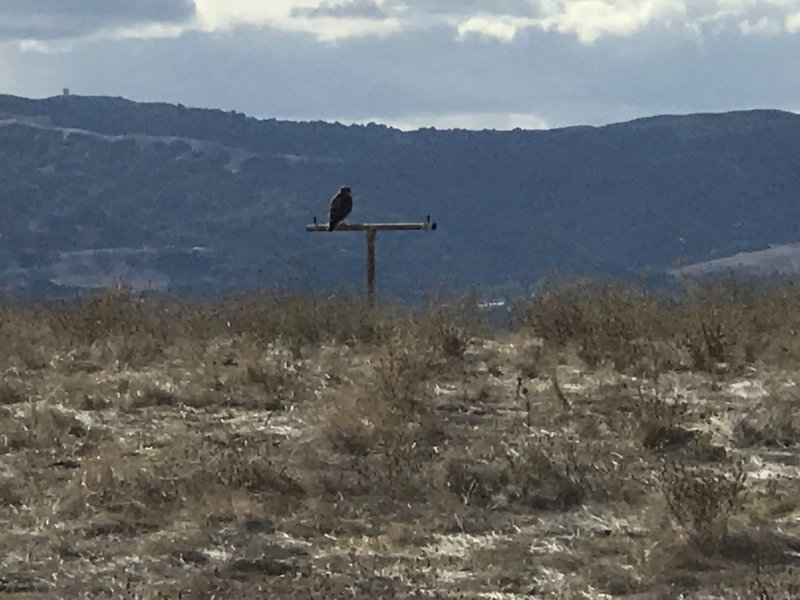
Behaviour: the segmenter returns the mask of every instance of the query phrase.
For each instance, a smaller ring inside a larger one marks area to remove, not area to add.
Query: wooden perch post
[[[334,232],[353,231],[365,231],[367,244],[366,255],[366,276],[367,296],[370,304],[374,304],[375,288],[375,251],[377,232],[381,230],[386,231],[412,231],[416,230],[433,231],[437,229],[437,224],[431,221],[429,215],[426,221],[421,223],[373,223],[351,224],[342,223],[338,224]],[[318,223],[315,216],[313,224],[305,226],[308,232],[328,232],[328,223]]]

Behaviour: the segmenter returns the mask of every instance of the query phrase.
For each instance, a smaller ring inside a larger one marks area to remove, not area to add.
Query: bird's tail
[[[328,231],[334,231],[335,227],[336,227],[337,223],[333,221],[330,221],[328,227]]]

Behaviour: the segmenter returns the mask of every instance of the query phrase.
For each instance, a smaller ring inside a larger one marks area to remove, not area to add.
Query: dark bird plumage
[[[352,199],[351,192],[349,187],[341,187],[338,192],[331,200],[329,210],[329,231],[334,231],[337,225],[349,215],[352,209]]]

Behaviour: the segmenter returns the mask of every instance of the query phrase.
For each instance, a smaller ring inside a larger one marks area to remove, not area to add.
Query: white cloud
[[[97,38],[108,39],[155,39],[176,38],[182,35],[187,29],[186,25],[178,25],[162,23],[152,23],[150,24],[138,25],[118,27],[101,33]]]
[[[214,31],[230,29],[239,25],[262,26],[275,24],[281,20],[288,18],[293,8],[313,7],[319,3],[312,2],[302,2],[291,0],[271,0],[267,2],[259,0],[227,0],[223,2],[216,0],[195,0],[196,9],[198,14],[198,21],[204,29]]]
[[[131,25],[105,28],[76,37],[71,37],[41,40],[34,38],[21,39],[16,43],[21,52],[48,55],[60,54],[72,51],[82,45],[93,42],[113,40],[123,40],[174,39],[179,37],[187,31],[187,26],[165,23],[149,23],[151,24]]]
[[[800,10],[791,14],[786,17],[785,24],[786,30],[793,34],[800,31]]]
[[[796,12],[800,4],[799,0],[716,0],[716,10],[707,13],[695,15],[698,21],[708,24],[715,24],[718,29],[727,24],[735,22],[740,32],[746,35],[777,35],[783,33],[794,33],[798,30],[793,25],[793,16]]]
[[[739,23],[739,28],[742,33],[746,35],[762,35],[769,36],[778,34],[783,30],[781,23],[768,17],[765,16],[753,21],[744,20]]]
[[[381,37],[401,31],[401,23],[395,19],[388,19],[380,20],[361,18],[357,19],[346,18],[320,17],[318,18],[296,18],[282,24],[280,28],[289,31],[313,34],[319,41],[328,42],[351,38],[375,36]]]
[[[33,39],[23,40],[18,42],[18,46],[21,51],[29,53],[41,54],[45,55],[62,53],[72,50],[75,46],[74,42],[67,40],[45,41]]]
[[[547,31],[553,30],[563,34],[575,35],[582,43],[590,44],[604,36],[630,36],[652,23],[671,24],[676,20],[682,20],[686,14],[685,0],[541,0],[529,3],[537,6],[536,16],[519,16],[483,14],[467,18],[458,25],[458,37],[462,39],[471,35],[494,38],[504,42],[511,42],[519,32],[527,28],[537,28]]]
[[[774,35],[800,32],[800,0],[491,0],[301,0],[165,0],[171,10],[157,9],[159,0],[147,0],[140,6],[133,0],[119,0],[120,9],[112,9],[110,3],[97,15],[87,9],[101,0],[77,0],[86,10],[82,13],[67,12],[58,0],[44,0],[37,4],[24,0],[9,0],[11,8],[0,8],[0,38],[32,40],[26,47],[39,47],[34,42],[80,38],[94,39],[173,37],[198,30],[210,33],[232,32],[239,28],[270,28],[288,32],[309,34],[324,42],[373,36],[382,37],[406,31],[446,26],[453,29],[455,37],[462,40],[475,37],[511,42],[527,29],[550,31],[577,38],[581,43],[589,45],[604,37],[627,37],[652,29],[688,31],[710,36],[721,31],[731,31],[749,35]]]
[[[229,31],[238,27],[272,27],[286,31],[312,34],[321,41],[331,41],[354,37],[383,36],[399,31],[402,27],[399,19],[393,17],[379,18],[376,12],[364,12],[365,3],[342,0],[337,2],[314,0],[271,0],[267,2],[260,0],[228,0],[224,3],[217,0],[195,0],[199,27],[206,31]],[[375,10],[380,10],[383,4],[377,1],[373,3]]]
[[[508,17],[474,16],[459,24],[457,30],[459,39],[463,39],[472,35],[496,39],[502,42],[511,42],[516,36],[519,30],[534,24],[531,20],[527,19]]]
[[[438,17],[442,22],[455,23],[458,39],[464,39],[473,36],[495,39],[504,42],[511,42],[525,29],[534,28],[575,36],[581,43],[589,45],[604,37],[629,37],[650,28],[689,32],[699,35],[713,35],[727,30],[749,35],[774,35],[800,32],[800,0],[509,0],[492,4],[494,9],[487,7],[485,2],[467,3],[473,13],[463,10],[465,5],[445,0],[408,0],[407,4],[411,13],[418,21],[426,17]],[[436,13],[425,15],[425,7]],[[387,6],[395,0],[386,0]]]
[[[599,38],[607,35],[614,36],[628,36],[655,22],[669,24],[675,19],[680,19],[686,15],[686,6],[684,0],[563,0],[559,2],[549,2],[545,0],[545,4],[549,9],[539,23],[545,29],[554,29],[562,33],[574,33],[581,42],[591,44]]]
[[[731,29],[745,34],[776,35],[783,33],[797,33],[800,29],[800,0],[529,0],[528,5],[534,8],[532,12],[506,13],[485,11],[461,20],[458,25],[458,37],[463,38],[471,34],[494,38],[506,42],[512,41],[522,30],[533,27],[575,36],[583,44],[590,44],[603,37],[628,37],[651,27],[658,27],[711,34]]]

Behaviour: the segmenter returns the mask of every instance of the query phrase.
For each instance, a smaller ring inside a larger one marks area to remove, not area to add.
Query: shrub
[[[447,467],[447,484],[449,489],[460,497],[464,504],[485,508],[496,505],[511,504],[534,510],[567,511],[579,506],[587,497],[589,489],[584,466],[577,456],[577,449],[572,443],[547,436],[536,436],[502,448],[494,449],[487,458],[467,461],[462,459],[451,460]]]
[[[662,471],[663,490],[671,517],[686,533],[690,542],[699,549],[710,554],[716,553],[728,531],[730,521],[742,508],[746,495],[746,476],[743,463],[739,462],[722,472],[710,468],[694,467],[681,463],[666,464]]]
[[[582,360],[592,366],[608,361],[619,371],[656,376],[665,370],[688,369],[720,373],[738,373],[745,366],[761,360],[783,361],[800,358],[800,344],[797,334],[800,329],[800,292],[794,283],[785,281],[741,281],[731,278],[689,283],[681,294],[659,294],[623,284],[551,284],[535,298],[520,302],[514,308],[514,323],[542,338],[547,345],[558,349],[573,346]]]
[[[514,323],[529,328],[547,344],[560,348],[574,344],[580,358],[593,367],[609,359],[618,368],[623,370],[635,364],[641,357],[641,341],[660,338],[666,310],[665,304],[644,291],[618,284],[592,286],[584,283],[565,285],[553,285],[537,296],[514,307]]]

